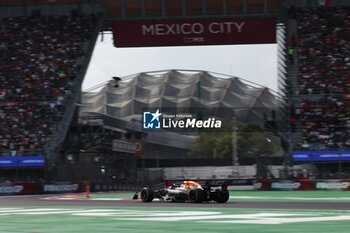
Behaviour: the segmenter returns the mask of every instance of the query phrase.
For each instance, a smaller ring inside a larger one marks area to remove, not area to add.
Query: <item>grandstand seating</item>
[[[349,40],[350,18],[350,8],[322,7],[315,8],[297,8],[295,16],[298,22],[298,30],[297,28],[298,41],[297,46],[299,71],[298,82],[298,96],[294,98],[293,102],[292,117],[296,119],[299,124],[302,135],[302,143],[298,144],[296,149],[303,150],[342,150],[350,148],[350,109],[349,105],[350,101],[350,96],[348,92],[350,88],[350,44]]]
[[[75,12],[71,15],[49,16],[41,15],[38,10],[33,16],[9,17],[0,18],[0,128],[0,156],[33,155],[42,155],[44,147],[55,132],[62,119],[65,109],[65,102],[72,93],[74,84],[81,65],[80,60],[84,55],[82,46],[92,38],[92,30],[96,19],[96,15],[80,15]]]

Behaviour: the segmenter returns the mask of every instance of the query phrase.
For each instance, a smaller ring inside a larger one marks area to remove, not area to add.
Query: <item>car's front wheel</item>
[[[146,187],[142,189],[141,192],[141,200],[144,202],[152,202],[152,201],[154,198],[154,192],[151,188],[147,187]]]
[[[201,203],[203,200],[203,190],[198,188],[190,190],[189,195],[189,201],[192,203]]]

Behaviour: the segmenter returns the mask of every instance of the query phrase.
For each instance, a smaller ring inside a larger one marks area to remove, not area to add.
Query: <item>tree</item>
[[[189,153],[190,157],[207,158],[212,158],[213,152],[213,145],[216,145],[216,138],[209,135],[209,133],[205,132],[201,132],[198,137],[194,140],[194,144],[192,149]]]
[[[246,157],[267,156],[272,154],[280,149],[280,143],[278,137],[272,137],[268,141],[266,135],[260,125],[253,123],[243,124],[239,123],[236,125],[237,129],[237,150],[239,158]],[[220,131],[209,130],[203,131],[198,135],[194,141],[193,147],[189,153],[189,157],[202,158],[215,158],[227,159],[232,157],[232,124],[225,124]]]

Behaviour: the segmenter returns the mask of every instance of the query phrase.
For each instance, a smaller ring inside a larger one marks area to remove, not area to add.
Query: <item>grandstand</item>
[[[349,172],[347,155],[350,147],[349,134],[349,97],[348,93],[349,83],[349,48],[348,35],[350,6],[348,1],[329,1],[326,5],[320,6],[316,2],[309,4],[305,1],[295,2],[287,1],[290,5],[287,12],[287,42],[286,46],[287,62],[287,73],[285,77],[285,91],[290,107],[290,114],[293,148],[295,156],[301,155],[305,157],[304,162],[311,162],[310,172],[320,177],[342,178],[348,176]],[[299,159],[295,159],[296,163],[301,163]]]
[[[349,131],[349,108],[348,104],[349,100],[348,92],[349,86],[349,59],[348,54],[349,50],[347,29],[349,26],[349,20],[343,20],[348,17],[350,8],[338,7],[328,7],[324,8],[297,8],[294,14],[290,16],[290,20],[296,22],[298,26],[293,31],[294,42],[289,47],[295,51],[295,68],[298,72],[295,78],[293,90],[291,94],[292,106],[292,113],[291,117],[296,120],[295,129],[295,150],[345,150],[350,148]]]
[[[64,103],[72,91],[78,68],[78,59],[83,56],[82,45],[91,39],[92,33],[90,26],[94,24],[94,19],[86,17],[48,16],[39,16],[37,17],[10,17],[2,19],[1,52],[1,62],[3,66],[1,70],[1,95],[2,105],[0,110],[2,118],[1,127],[2,151],[11,151],[13,156],[24,153],[31,152],[35,154],[41,154],[44,147],[53,132],[54,124],[60,124],[64,113]]]
[[[1,145],[0,152],[2,157],[27,156],[46,156],[47,162],[55,159],[52,149],[62,141],[68,129],[76,100],[79,96],[79,91],[93,47],[102,23],[102,14],[101,8],[94,8],[78,9],[70,4],[63,7],[51,6],[49,11],[45,7],[13,8],[5,7],[1,8],[0,59],[1,63],[0,72],[1,85],[0,90],[0,110],[1,122],[0,135]]]

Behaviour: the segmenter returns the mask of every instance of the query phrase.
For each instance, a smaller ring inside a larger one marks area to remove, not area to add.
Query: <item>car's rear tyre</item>
[[[213,198],[213,200],[219,203],[224,203],[228,201],[229,197],[229,191],[225,190],[220,190],[222,191],[216,192],[215,198]]]
[[[189,201],[192,203],[201,203],[203,200],[203,190],[201,189],[195,188],[197,189],[191,189],[188,196],[189,197]]]
[[[151,188],[147,187],[146,187],[142,189],[141,192],[141,200],[144,202],[152,202],[152,201],[154,198],[154,192]]]

